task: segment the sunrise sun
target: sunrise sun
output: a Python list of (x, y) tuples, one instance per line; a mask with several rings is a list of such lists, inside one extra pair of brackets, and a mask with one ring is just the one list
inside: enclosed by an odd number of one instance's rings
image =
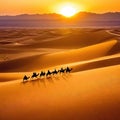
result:
[(60, 14), (66, 17), (72, 17), (73, 16), (78, 12), (76, 7), (72, 5), (64, 5), (60, 8), (59, 12)]

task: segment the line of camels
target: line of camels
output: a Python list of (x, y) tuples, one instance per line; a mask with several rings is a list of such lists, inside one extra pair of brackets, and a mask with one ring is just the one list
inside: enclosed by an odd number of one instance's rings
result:
[(61, 68), (60, 70), (56, 70), (56, 69), (53, 71), (48, 70), (47, 72), (42, 71), (39, 73), (33, 72), (32, 76), (30, 77), (31, 76), (27, 77), (26, 74), (23, 78), (23, 82), (25, 82), (29, 80), (31, 77), (32, 81), (35, 77), (37, 80), (38, 77), (42, 78), (43, 77), (50, 77), (52, 75), (57, 75), (58, 73), (62, 74), (63, 73), (70, 73), (72, 70), (73, 69), (68, 67), (66, 68)]

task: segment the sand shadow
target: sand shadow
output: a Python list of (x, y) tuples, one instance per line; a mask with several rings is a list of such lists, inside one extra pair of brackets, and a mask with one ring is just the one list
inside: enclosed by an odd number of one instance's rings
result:
[(25, 85), (29, 84), (29, 81), (23, 81), (19, 84)]
[(50, 77), (46, 77), (46, 80), (50, 83), (54, 83), (52, 76), (48, 76)]
[(21, 84), (26, 85), (30, 84), (34, 85), (38, 84), (36, 85), (39, 85), (39, 78), (35, 78), (37, 79), (30, 79), (26, 81), (23, 82), (22, 80)]
[(53, 79), (57, 81), (61, 80), (59, 79), (61, 78), (57, 75), (53, 76)]
[(82, 64), (75, 66), (73, 72), (76, 72), (90, 70), (100, 68), (107, 67), (111, 66), (118, 65), (120, 64), (120, 57), (116, 57), (118, 58), (112, 58), (98, 61), (94, 61), (89, 63)]
[(40, 86), (39, 78), (35, 79), (33, 79), (29, 81), (33, 86), (37, 85)]
[(39, 78), (39, 80), (46, 88), (46, 81), (45, 83), (46, 78)]
[[(37, 79), (30, 79), (28, 81), (21, 82), (21, 84), (23, 84), (23, 85), (29, 85), (29, 84), (32, 84), (34, 87), (36, 85), (40, 86), (40, 83), (42, 83), (46, 87), (46, 81), (48, 81), (48, 82), (53, 84), (54, 83), (54, 80), (59, 81), (62, 80), (62, 79), (66, 81), (68, 81), (69, 77), (72, 75), (70, 73), (62, 73), (62, 74), (57, 74), (57, 75), (48, 76), (48, 77), (37, 78)], [(61, 79), (61, 78), (63, 78)]]
[(68, 81), (71, 76), (71, 74), (69, 73), (64, 73), (61, 77), (64, 79), (62, 80)]

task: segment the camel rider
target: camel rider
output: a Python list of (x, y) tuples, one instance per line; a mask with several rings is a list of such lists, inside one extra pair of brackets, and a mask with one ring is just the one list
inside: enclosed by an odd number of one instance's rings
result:
[(49, 69), (48, 72), (49, 75), (51, 73)]
[(65, 69), (68, 71), (70, 71), (70, 68), (68, 67)]
[(33, 72), (33, 75), (36, 76), (38, 74), (35, 72)]
[(23, 79), (25, 80), (29, 78), (25, 75)]

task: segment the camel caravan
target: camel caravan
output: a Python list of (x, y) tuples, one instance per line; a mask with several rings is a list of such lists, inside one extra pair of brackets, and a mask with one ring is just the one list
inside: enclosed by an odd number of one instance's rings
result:
[(46, 77), (51, 77), (53, 75), (61, 74), (66, 73), (70, 73), (72, 70), (72, 68), (66, 67), (68, 68), (63, 69), (65, 68), (61, 68), (60, 70), (56, 70), (56, 69), (53, 71), (48, 70), (47, 72), (42, 71), (39, 73), (33, 72), (32, 76), (30, 77), (31, 76), (27, 77), (26, 74), (23, 78), (23, 82), (27, 82), (30, 78), (31, 80), (35, 79), (33, 78), (38, 79), (38, 76), (40, 78), (44, 77), (48, 78)]

